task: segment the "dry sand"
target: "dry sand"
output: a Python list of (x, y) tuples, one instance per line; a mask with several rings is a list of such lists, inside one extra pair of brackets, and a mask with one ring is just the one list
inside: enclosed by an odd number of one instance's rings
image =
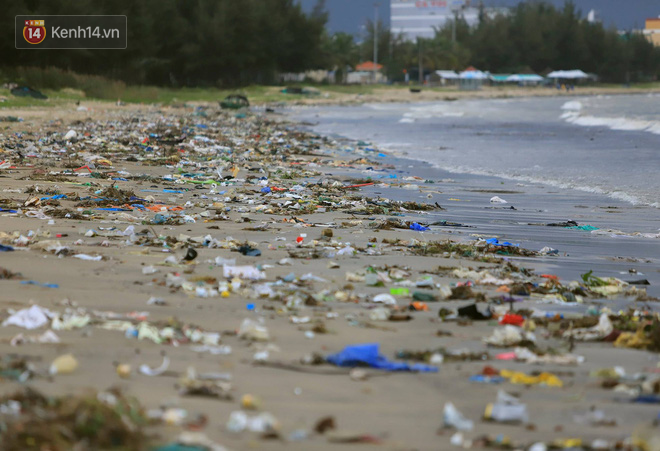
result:
[[(280, 193), (264, 197), (256, 179), (218, 190), (235, 190), (238, 200), (225, 203), (222, 195), (209, 194), (209, 185), (174, 184), (157, 178), (179, 173), (175, 158), (157, 163), (126, 161), (128, 155), (149, 156), (139, 144), (150, 133), (162, 134), (169, 126), (152, 126), (163, 114), (177, 131), (176, 119), (190, 127), (199, 122), (210, 126), (194, 132), (218, 138), (251, 123), (246, 143), (229, 142), (235, 156), (247, 149), (258, 149), (258, 157), (236, 158), (222, 172), (226, 177), (236, 163), (239, 178), (267, 176), (266, 172), (248, 172), (249, 167), (271, 171), (269, 186), (290, 188), (299, 182), (357, 181), (363, 177), (357, 170), (378, 165), (359, 155), (345, 157), (342, 166), (323, 142), (285, 131), (279, 136), (274, 125), (258, 126), (259, 118), (235, 119), (210, 107), (207, 118), (192, 115), (192, 110), (89, 103), (90, 111), (75, 111), (71, 108), (3, 112), (24, 117), (24, 123), (2, 124), (3, 158), (13, 163), (0, 177), (0, 197), (14, 200), (22, 214), (1, 213), (1, 233), (35, 234), (28, 245), (0, 255), (0, 267), (22, 274), (23, 280), (58, 283), (59, 289), (22, 284), (20, 280), (1, 280), (0, 307), (3, 317), (32, 303), (61, 313), (72, 303), (89, 312), (145, 312), (150, 323), (173, 318), (222, 335), (221, 344), (231, 345), (232, 354), (219, 356), (191, 351), (189, 344), (160, 344), (92, 326), (56, 332), (62, 343), (12, 346), (8, 342), (18, 334), (42, 334), (46, 326), (31, 332), (12, 326), (0, 327), (0, 352), (34, 356), (37, 373), (27, 384), (50, 395), (77, 395), (89, 388), (102, 390), (115, 386), (138, 398), (148, 409), (170, 404), (187, 410), (191, 421), (200, 413), (209, 419), (202, 431), (219, 444), (233, 450), (326, 449), (446, 450), (454, 430), (443, 428), (443, 405), (450, 400), (476, 427), (465, 438), (502, 434), (521, 446), (563, 438), (603, 439), (611, 445), (630, 436), (635, 426), (657, 417), (657, 406), (614, 401), (628, 396), (600, 388), (600, 380), (588, 377), (591, 369), (621, 365), (629, 375), (658, 365), (658, 354), (645, 351), (613, 348), (611, 343), (578, 344), (574, 352), (586, 357), (586, 363), (576, 366), (544, 365), (498, 361), (448, 362), (439, 365), (439, 373), (388, 373), (367, 368), (368, 380), (355, 381), (344, 371), (328, 365), (299, 365), (300, 359), (313, 353), (329, 354), (355, 343), (381, 343), (381, 353), (393, 360), (398, 350), (467, 349), (494, 355), (504, 350), (488, 348), (481, 340), (499, 327), (495, 321), (476, 321), (466, 325), (440, 321), (438, 310), (471, 304), (474, 300), (429, 302), (427, 312), (410, 312), (412, 321), (370, 321), (371, 297), (397, 286), (392, 281), (383, 287), (367, 287), (364, 282), (347, 282), (345, 273), (364, 272), (368, 266), (407, 268), (410, 282), (430, 273), (437, 285), (447, 286), (462, 281), (442, 267), (498, 268), (502, 265), (441, 255), (415, 256), (410, 248), (411, 240), (436, 241), (452, 236), (439, 232), (424, 234), (403, 229), (379, 230), (372, 224), (391, 216), (379, 214), (359, 215), (347, 213), (348, 205), (313, 214), (275, 206), (272, 213), (255, 212), (256, 205), (279, 202)], [(110, 185), (120, 169), (132, 175), (147, 174), (157, 177), (149, 181), (117, 181), (118, 186), (167, 205), (198, 204), (184, 212), (196, 217), (196, 222), (177, 225), (149, 225), (156, 213), (126, 212), (147, 222), (134, 222), (135, 229), (177, 238), (182, 234), (254, 242), (263, 255), (249, 258), (229, 249), (196, 247), (199, 254), (193, 262), (164, 266), (166, 256), (182, 257), (190, 245), (179, 242), (169, 247), (128, 244), (127, 237), (84, 236), (88, 230), (115, 227), (122, 232), (131, 222), (108, 219), (113, 212), (95, 211), (96, 219), (84, 220), (26, 218), (23, 212), (44, 207), (21, 207), (30, 196), (24, 191), (33, 185), (83, 197)], [(223, 297), (204, 298), (165, 286), (166, 274), (176, 272), (189, 279), (201, 276), (222, 280), (222, 268), (208, 262), (218, 257), (237, 259), (237, 265), (266, 265), (266, 281), (273, 282), (293, 272), (297, 278), (309, 273), (324, 278), (325, 282), (297, 282), (298, 288), (289, 290), (290, 298), (327, 290), (325, 302), (286, 308), (286, 300), (250, 297), (252, 282), (243, 280), (243, 288)], [(67, 178), (72, 183), (47, 181), (34, 170), (59, 171), (71, 160), (83, 161), (72, 153), (96, 149), (95, 137), (111, 137), (115, 125), (126, 150), (107, 150), (112, 166), (98, 166), (103, 178)], [(230, 433), (224, 427), (232, 411), (241, 410), (241, 397), (246, 393), (260, 398), (260, 410), (272, 413), (280, 422), (279, 439), (264, 440), (256, 432)], [(227, 372), (232, 374), (233, 401), (180, 396), (176, 383), (189, 366), (201, 372)], [(468, 382), (487, 365), (527, 372), (542, 370), (557, 373), (564, 382), (563, 388)], [(498, 389), (519, 394), (529, 411), (530, 426), (481, 422), (486, 403), (494, 402)], [(8, 143), (22, 143), (55, 132), (65, 134), (70, 128), (91, 133), (56, 158), (29, 158), (30, 150), (12, 148)], [(286, 368), (254, 365), (253, 354), (267, 345), (240, 339), (233, 334), (245, 318), (263, 318), (271, 336), (268, 362), (288, 364)], [(331, 443), (327, 437), (313, 432), (316, 421), (325, 416), (333, 416), (340, 434), (355, 432), (357, 436), (371, 436), (378, 445)], [(103, 255), (103, 261), (84, 261), (31, 248), (35, 243), (59, 235), (58, 240), (78, 254)], [(351, 244), (358, 254), (317, 259), (293, 258), (290, 267), (277, 264), (294, 253), (330, 248), (333, 253)], [(72, 352), (80, 366), (73, 374), (49, 377), (43, 374), (56, 356)], [(574, 422), (573, 414), (583, 414), (593, 406), (603, 410), (616, 424), (598, 427)], [(164, 354), (171, 359), (169, 374), (151, 377), (136, 372), (140, 363), (158, 367)], [(182, 166), (182, 172), (204, 172), (208, 164), (187, 146), (178, 163), (192, 161), (196, 166)], [(567, 353), (567, 344), (540, 327), (536, 332), (541, 344)], [(150, 427), (160, 444), (179, 435), (184, 425)], [(211, 210), (211, 218), (224, 209), (201, 207), (213, 203), (212, 196), (230, 208), (226, 220), (208, 221), (198, 213)], [(300, 192), (304, 200), (320, 201), (319, 196), (341, 195), (342, 189), (331, 189)], [(132, 375), (122, 380), (114, 370), (117, 363), (131, 364)], [(0, 384), (3, 396), (17, 391), (21, 384), (7, 380)], [(314, 171), (306, 177), (273, 172), (277, 168)], [(497, 299), (496, 286), (477, 286), (475, 291)], [(317, 320), (323, 323), (328, 332), (305, 337)], [(297, 138), (305, 152), (289, 151), (281, 147)], [(191, 189), (183, 194), (140, 192), (164, 189)], [(291, 324), (290, 316), (313, 318), (310, 324)], [(146, 305), (149, 297), (162, 297), (168, 305)], [(75, 211), (77, 202), (69, 199), (57, 206)], [(318, 241), (327, 227), (334, 231), (331, 241)], [(307, 431), (302, 441), (290, 440), (295, 430)], [(160, 272), (144, 276), (142, 267), (154, 265)], [(399, 296), (398, 305), (403, 311), (412, 299)], [(348, 303), (336, 299), (337, 291), (350, 294)], [(432, 100), (436, 94), (424, 92), (414, 99)], [(400, 246), (385, 244), (384, 239), (404, 239)], [(517, 263), (533, 269), (534, 257)], [(300, 234), (307, 234), (301, 247), (294, 242)], [(264, 231), (245, 230), (267, 222)], [(410, 221), (419, 216), (409, 211), (402, 219)], [(12, 237), (5, 236), (4, 244), (16, 243)], [(451, 333), (447, 336), (437, 336), (438, 329)], [(322, 156), (303, 155), (310, 149)], [(170, 154), (176, 155), (179, 145), (173, 145)], [(328, 269), (330, 259), (340, 267)], [(75, 184), (93, 182), (94, 188)], [(438, 288), (420, 290), (439, 294)], [(359, 196), (359, 190), (342, 192)], [(253, 302), (256, 311), (245, 308)], [(283, 222), (294, 217), (303, 221)], [(528, 279), (543, 282), (537, 275)]]
[(321, 88), (322, 95), (308, 98), (297, 99), (294, 103), (314, 105), (339, 104), (386, 103), (426, 102), (439, 101), (453, 101), (461, 99), (482, 99), (532, 97), (565, 97), (599, 95), (622, 95), (655, 93), (660, 92), (660, 88), (642, 89), (619, 87), (579, 86), (571, 91), (559, 90), (547, 87), (485, 86), (478, 90), (462, 90), (452, 87), (436, 88), (438, 87), (422, 88), (420, 92), (413, 92), (402, 87), (396, 89), (389, 87), (374, 87), (371, 92), (358, 94), (333, 92), (325, 94)]

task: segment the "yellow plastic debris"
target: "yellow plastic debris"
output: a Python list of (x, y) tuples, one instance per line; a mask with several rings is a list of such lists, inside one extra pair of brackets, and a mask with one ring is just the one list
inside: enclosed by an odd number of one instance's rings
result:
[(635, 333), (629, 332), (625, 332), (621, 333), (614, 343), (615, 347), (629, 348), (640, 349), (645, 349), (649, 347), (652, 343), (650, 339), (646, 337), (642, 326), (640, 326)]
[(78, 362), (72, 354), (66, 354), (55, 358), (51, 365), (48, 372), (52, 375), (59, 374), (69, 374), (75, 371), (78, 367)]
[(531, 376), (524, 373), (503, 369), (500, 373), (501, 376), (507, 379), (513, 384), (530, 385), (545, 385), (551, 387), (563, 387), (563, 382), (554, 374), (545, 372), (541, 373), (537, 376)]
[(582, 448), (582, 439), (578, 438), (568, 438), (566, 439), (557, 439), (552, 442), (553, 447), (566, 448)]

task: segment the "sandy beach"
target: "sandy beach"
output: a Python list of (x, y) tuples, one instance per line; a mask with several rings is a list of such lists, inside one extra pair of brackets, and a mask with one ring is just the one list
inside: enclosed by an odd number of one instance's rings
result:
[[(580, 277), (606, 260), (585, 245), (581, 258), (568, 258), (579, 245), (587, 224), (625, 229), (625, 221), (612, 213), (623, 204), (582, 193), (566, 201), (582, 207), (576, 224), (552, 224), (569, 218), (537, 205), (553, 196), (549, 191), (534, 200), (512, 181), (483, 177), (478, 185), (387, 153), (369, 144), (320, 136), (278, 113), (221, 111), (215, 104), (169, 107), (83, 102), (83, 108), (4, 110), (0, 116), (19, 116), (24, 122), (1, 122), (0, 223), (2, 290), (0, 296), (1, 408), (28, 386), (50, 397), (73, 397), (117, 387), (150, 411), (153, 424), (140, 428), (148, 438), (143, 444), (124, 443), (122, 449), (151, 449), (188, 438), (199, 447), (166, 449), (296, 450), (443, 450), (465, 448), (535, 449), (660, 449), (660, 430), (651, 425), (658, 414), (660, 329), (656, 312), (657, 239), (641, 238), (624, 251), (602, 247), (611, 273)], [(34, 410), (25, 405), (0, 417), (0, 449), (70, 449), (64, 432), (59, 447), (53, 444)], [(392, 371), (354, 362), (340, 367), (325, 359), (353, 344), (377, 343), (385, 360), (428, 371)], [(340, 102), (451, 100), (460, 93), (425, 92), (340, 98)], [(507, 242), (496, 229), (507, 221), (525, 222), (530, 246)], [(490, 403), (503, 410), (525, 404), (526, 415), (503, 421), (483, 418)], [(54, 359), (70, 353), (78, 364), (74, 371), (48, 372)], [(485, 90), (484, 97), (530, 95), (529, 90)], [(547, 236), (565, 244), (559, 253), (543, 247)], [(19, 314), (35, 305), (45, 320)], [(517, 399), (496, 403), (500, 389)], [(537, 89), (531, 95), (558, 95), (555, 90)], [(450, 402), (464, 418), (452, 418)], [(648, 278), (652, 287), (629, 283)], [(323, 98), (299, 101), (324, 105)], [(75, 449), (95, 449), (84, 442)]]
[[(478, 90), (461, 90), (457, 87), (449, 86), (445, 87), (431, 86), (419, 88), (419, 92), (414, 92), (402, 86), (396, 87), (374, 87), (367, 93), (351, 93), (331, 92), (326, 95), (322, 88), (320, 96), (303, 97), (290, 103), (305, 105), (353, 105), (373, 102), (384, 103), (451, 101), (463, 99), (494, 99), (544, 97), (566, 97), (608, 95), (623, 95), (640, 94), (645, 95), (660, 92), (657, 88), (644, 89), (624, 87), (580, 86), (570, 91), (550, 87), (484, 86)], [(274, 93), (281, 88), (273, 89)]]

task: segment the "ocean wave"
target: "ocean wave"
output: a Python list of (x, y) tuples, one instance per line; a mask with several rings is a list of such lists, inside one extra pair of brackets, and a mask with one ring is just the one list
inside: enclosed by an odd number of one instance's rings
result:
[(464, 111), (451, 104), (441, 103), (436, 104), (411, 107), (408, 111), (403, 114), (404, 118), (422, 119), (438, 117), (461, 117), (465, 115)]
[[(586, 184), (545, 175), (538, 174), (530, 175), (514, 171), (486, 168), (480, 168), (462, 165), (452, 165), (445, 162), (432, 162), (432, 166), (452, 173), (478, 175), (503, 178), (534, 184), (542, 184), (562, 189), (569, 189), (601, 195), (637, 206), (647, 206), (660, 209), (660, 204), (655, 196), (649, 193), (632, 193), (616, 187), (611, 188)], [(430, 162), (431, 158), (426, 155), (410, 152), (404, 153), (400, 151), (392, 144), (385, 146), (381, 144), (383, 148), (395, 155), (420, 161)]]
[(583, 106), (581, 102), (577, 101), (566, 101), (561, 107), (562, 110), (566, 110), (579, 111), (581, 110)]
[(569, 189), (601, 195), (637, 206), (649, 206), (655, 208), (660, 209), (660, 203), (645, 194), (635, 194), (623, 191), (617, 188), (613, 189), (602, 187), (577, 183), (569, 180), (562, 180), (544, 176), (526, 175), (518, 173), (486, 169), (477, 169), (464, 166), (451, 166), (440, 164), (434, 164), (434, 166), (452, 173), (459, 173), (499, 177), (536, 184), (542, 184), (563, 189)]
[(640, 131), (649, 132), (655, 134), (660, 134), (660, 121), (653, 121), (634, 119), (623, 117), (601, 117), (588, 115), (584, 115), (571, 111), (567, 111), (559, 117), (565, 121), (576, 125), (588, 127), (606, 127), (612, 130), (627, 131)]

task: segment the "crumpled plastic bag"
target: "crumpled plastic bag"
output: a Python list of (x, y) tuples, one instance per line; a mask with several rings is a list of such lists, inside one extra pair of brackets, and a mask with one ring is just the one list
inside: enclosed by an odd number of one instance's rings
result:
[(576, 365), (584, 362), (585, 360), (584, 356), (569, 353), (561, 355), (552, 355), (548, 354), (544, 355), (538, 355), (529, 349), (527, 348), (518, 347), (512, 352), (508, 352), (496, 355), (495, 358), (499, 360), (510, 360), (521, 361), (532, 364), (548, 364), (571, 365)]
[(263, 412), (250, 418), (244, 411), (235, 411), (230, 414), (230, 417), (226, 425), (228, 431), (236, 433), (246, 430), (253, 432), (263, 433), (277, 431), (280, 429), (280, 423), (274, 416), (267, 412)]
[(53, 344), (60, 343), (59, 337), (51, 330), (46, 330), (43, 334), (35, 335), (25, 335), (20, 333), (12, 338), (10, 342), (10, 346), (17, 346), (29, 343), (49, 344)]
[(385, 293), (383, 293), (375, 296), (374, 295), (373, 302), (376, 303), (382, 303), (388, 305), (396, 305), (397, 303), (395, 298), (389, 294)]
[(149, 376), (157, 376), (162, 374), (169, 368), (170, 360), (168, 356), (164, 356), (161, 365), (158, 367), (152, 368), (146, 364), (141, 364), (139, 368), (139, 373)]
[(563, 387), (563, 382), (556, 375), (547, 372), (543, 372), (535, 376), (531, 376), (521, 372), (504, 369), (500, 371), (500, 376), (508, 379), (510, 383), (514, 384), (529, 385), (544, 385), (550, 387)]
[(87, 261), (100, 261), (104, 258), (100, 255), (96, 256), (92, 256), (87, 254), (77, 254), (72, 257), (82, 260)]
[(174, 443), (156, 448), (153, 451), (222, 451), (229, 451), (224, 447), (215, 443), (202, 432), (196, 431), (183, 431), (177, 438)]
[(70, 249), (66, 246), (63, 246), (60, 241), (52, 240), (44, 240), (35, 243), (30, 246), (32, 250), (33, 249), (42, 250), (47, 252), (51, 252), (57, 255), (58, 254), (64, 251), (68, 251)]
[(494, 330), (492, 335), (483, 339), (484, 342), (491, 345), (505, 347), (519, 344), (524, 341), (536, 341), (536, 338), (533, 333), (525, 331), (517, 326), (507, 325), (502, 328), (498, 328)]
[(264, 279), (266, 276), (264, 272), (253, 266), (233, 266), (223, 265), (223, 276), (226, 278), (238, 277), (243, 279), (258, 280)]
[(614, 346), (618, 347), (640, 349), (645, 349), (652, 345), (653, 343), (651, 339), (647, 337), (644, 331), (644, 326), (639, 326), (635, 333), (629, 332), (622, 332), (619, 336), (614, 342)]
[(262, 324), (252, 319), (246, 318), (241, 324), (238, 331), (238, 336), (245, 339), (257, 341), (268, 341), (270, 337), (268, 329)]
[(457, 268), (452, 271), (453, 275), (458, 278), (471, 280), (478, 284), (489, 285), (508, 285), (513, 283), (514, 281), (509, 278), (501, 279), (494, 276), (486, 270), (480, 271), (476, 271), (466, 268)]
[(336, 255), (339, 256), (353, 256), (355, 253), (356, 252), (354, 248), (350, 246), (347, 246), (337, 251)]
[(142, 340), (147, 339), (152, 341), (157, 344), (164, 342), (160, 336), (158, 328), (146, 322), (142, 322), (138, 325), (137, 332), (138, 332), (137, 339)]
[(611, 296), (621, 293), (625, 291), (628, 283), (624, 283), (620, 285), (613, 285), (615, 284), (610, 285), (594, 287), (590, 287), (589, 290), (595, 293), (599, 294), (604, 297)]
[(496, 238), (489, 238), (491, 239), (486, 239), (485, 242), (490, 245), (506, 247), (518, 247), (521, 245), (518, 243), (515, 244), (507, 241), (503, 242), (498, 242), (500, 241)]
[(24, 328), (30, 330), (41, 327), (49, 323), (50, 319), (56, 315), (47, 309), (41, 307), (37, 305), (33, 305), (29, 308), (20, 310), (12, 315), (3, 322), (2, 326), (7, 326), (12, 325)]
[(563, 338), (571, 338), (583, 341), (593, 341), (600, 340), (612, 333), (614, 328), (607, 314), (603, 313), (600, 317), (597, 325), (589, 328), (579, 328), (565, 331), (563, 334)]
[(438, 368), (432, 366), (421, 364), (415, 364), (411, 365), (407, 363), (389, 361), (386, 357), (379, 354), (379, 344), (375, 343), (369, 344), (347, 345), (343, 350), (338, 353), (327, 356), (326, 360), (330, 363), (338, 366), (345, 367), (367, 366), (378, 369), (389, 371), (437, 372)]
[(528, 417), (527, 406), (519, 401), (519, 399), (509, 394), (502, 390), (499, 390), (497, 396), (496, 402), (487, 404), (484, 414), (484, 419), (505, 423), (512, 423), (517, 422), (528, 423)]
[(465, 431), (471, 431), (474, 427), (474, 422), (471, 420), (465, 418), (456, 408), (451, 402), (446, 402), (444, 406), (443, 413), (443, 421), (444, 427), (449, 428), (453, 427), (458, 430)]
[(66, 314), (61, 316), (56, 316), (53, 318), (51, 326), (53, 330), (70, 330), (83, 327), (89, 324), (91, 320), (90, 315)]

